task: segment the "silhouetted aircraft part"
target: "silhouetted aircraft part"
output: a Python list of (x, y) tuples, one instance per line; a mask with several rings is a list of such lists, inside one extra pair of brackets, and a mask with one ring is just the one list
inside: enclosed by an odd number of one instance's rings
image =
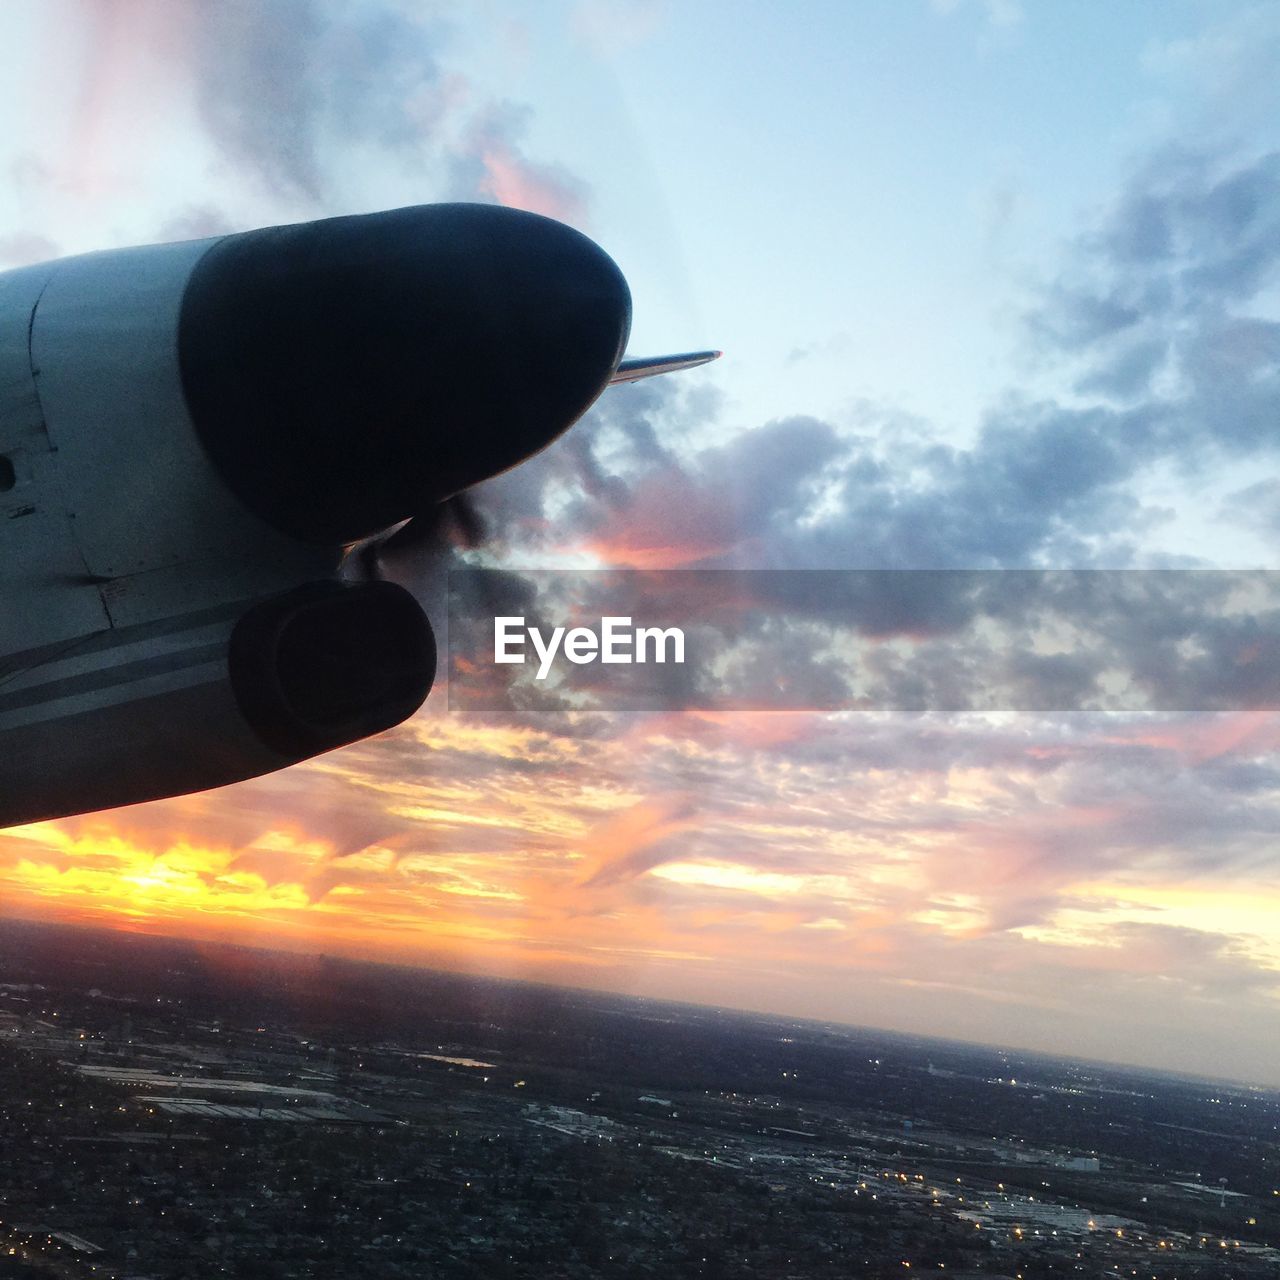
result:
[(649, 358), (629, 357), (622, 360), (609, 380), (610, 385), (632, 382), (661, 374), (700, 367), (721, 357), (723, 353), (718, 349), (684, 354)]
[(358, 580), (381, 580), (388, 576), (387, 569), (415, 576), (455, 548), (474, 549), (482, 544), (486, 536), (486, 525), (469, 494), (461, 493), (434, 505), (422, 513), (398, 524), (386, 532), (353, 545), (347, 556), (360, 567), (353, 576)]
[(578, 419), (607, 385), (622, 356), (631, 320), (630, 290), (614, 262), (587, 237), (551, 219), (496, 206), (438, 205), (252, 232), (220, 241), (197, 264), (183, 299), (178, 336), (181, 382), (198, 436), (229, 486), (258, 515), (287, 534), (322, 543), (362, 538), (536, 454)]
[(391, 727), (419, 708), (435, 675), (435, 640), (421, 604), (384, 574), (484, 540), (484, 525), (464, 490), (525, 460), (570, 427), (612, 381), (701, 364), (701, 356), (622, 361), (631, 318), (630, 291), (613, 260), (579, 232), (541, 216), (493, 206), (449, 204), (342, 218), (197, 241), (103, 252), (0, 273), (0, 827), (216, 787), (267, 772)]
[(5, 752), (0, 770), (0, 824), (12, 825), (206, 789), (266, 773), (392, 727), (421, 707), (435, 676), (436, 648), (429, 622), (410, 593), (391, 583), (338, 584), (313, 583), (252, 605), (209, 610), (151, 625), (109, 631), (0, 688), (0, 742)]
[(316, 584), (254, 606), (239, 619), (231, 633), (228, 656), (231, 684), (242, 712), (260, 740), (283, 757), (299, 760), (393, 727), (421, 707), (433, 683), (437, 660), (435, 640), (427, 618), (409, 592), (391, 583), (379, 581), (351, 586)]
[(373, 544), (373, 549), (379, 558), (403, 556), (413, 557), (425, 551), (438, 553), (452, 545), (474, 548), (482, 543), (486, 535), (484, 522), (471, 498), (463, 492), (416, 516)]

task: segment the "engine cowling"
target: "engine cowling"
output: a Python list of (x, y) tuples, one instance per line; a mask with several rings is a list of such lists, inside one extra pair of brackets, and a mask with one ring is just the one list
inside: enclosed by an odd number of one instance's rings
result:
[(232, 783), (275, 770), (390, 728), (417, 711), (430, 690), (436, 667), (436, 647), (429, 622), (410, 593), (388, 582), (343, 585), (321, 581), (241, 608), (205, 610), (167, 623), (108, 631), (68, 655), (48, 660), (0, 689), (0, 737), (5, 753), (0, 773), (0, 828), (62, 814), (136, 803)]

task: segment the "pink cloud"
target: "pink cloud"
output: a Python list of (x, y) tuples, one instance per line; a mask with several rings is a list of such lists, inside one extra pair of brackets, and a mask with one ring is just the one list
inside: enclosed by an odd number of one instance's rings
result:
[(1135, 743), (1176, 753), (1193, 762), (1202, 762), (1223, 756), (1271, 754), (1280, 749), (1280, 717), (1270, 710), (1249, 710), (1201, 717), (1177, 723), (1125, 730), (1111, 737), (1112, 741)]
[(532, 163), (522, 156), (514, 145), (500, 138), (489, 138), (481, 148), (480, 158), (485, 173), (479, 189), (501, 204), (575, 224), (584, 220), (586, 208), (585, 196), (581, 184), (560, 168)]
[(658, 569), (682, 567), (729, 552), (741, 539), (740, 521), (726, 492), (706, 488), (678, 468), (671, 467), (650, 473), (636, 484), (624, 506), (587, 541), (587, 548), (607, 562), (622, 567)]

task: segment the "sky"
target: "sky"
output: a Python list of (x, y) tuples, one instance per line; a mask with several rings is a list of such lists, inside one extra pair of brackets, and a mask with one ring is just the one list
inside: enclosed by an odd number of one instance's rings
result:
[[(719, 346), (727, 355), (711, 369), (614, 390), (558, 444), (476, 494), (493, 536), (484, 561), (509, 568), (1273, 569), (1280, 548), (1280, 12), (1274, 5), (1192, 0), (1085, 6), (1021, 0), (811, 0), (806, 4), (581, 0), (453, 6), (383, 0), (9, 0), (0, 17), (0, 269), (63, 254), (453, 198), (510, 203), (574, 223), (615, 256), (633, 288), (636, 354)], [(700, 710), (580, 715), (554, 701), (452, 711), (441, 686), (414, 720), (383, 736), (235, 788), (0, 833), (0, 914), (366, 956), (881, 1027), (1280, 1084), (1280, 719), (1266, 710), (992, 715)], [(1129, 614), (1129, 645), (1175, 643), (1175, 610)], [(777, 646), (793, 643), (798, 604), (777, 614)]]

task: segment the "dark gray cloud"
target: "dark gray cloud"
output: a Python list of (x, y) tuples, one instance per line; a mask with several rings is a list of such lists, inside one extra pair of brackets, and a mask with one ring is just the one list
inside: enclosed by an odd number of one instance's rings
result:
[(327, 0), (275, 0), (267, 6), (254, 0), (226, 0), (215, 6), (192, 6), (192, 55), (199, 108), (214, 140), (239, 168), (254, 175), (274, 194), (318, 202), (331, 194), (332, 162), (326, 150), (337, 142), (357, 141), (409, 156), (426, 141), (415, 109), (442, 80), (436, 57), (442, 36), (437, 26), (394, 4), (353, 5)]
[(1207, 446), (1236, 453), (1273, 449), (1280, 398), (1280, 326), (1266, 315), (1260, 295), (1275, 282), (1280, 264), (1280, 153), (1240, 159), (1170, 150), (1148, 161), (1100, 226), (1078, 242), (1066, 268), (1030, 316), (1030, 329), (1047, 359), (1077, 361), (1077, 390), (1147, 407), (1153, 412), (1147, 458), (1172, 451), (1199, 455)]
[[(479, 491), (479, 499), (494, 517), (495, 528), (529, 549), (582, 542), (598, 546), (612, 563), (807, 568), (929, 568), (1019, 566), (1127, 560), (1123, 535), (1141, 531), (1147, 516), (1125, 487), (1154, 448), (1161, 417), (1153, 407), (1068, 409), (1048, 403), (1009, 405), (990, 414), (975, 444), (966, 450), (929, 442), (888, 444), (869, 433), (852, 434), (809, 416), (782, 419), (737, 432), (725, 443), (676, 455), (668, 442), (695, 437), (687, 397), (679, 387), (658, 387), (637, 404), (603, 406), (547, 453)], [(555, 521), (547, 521), (545, 506), (555, 504)]]
[(585, 216), (588, 184), (557, 165), (533, 160), (523, 146), (532, 112), (525, 105), (492, 98), (449, 64), (451, 26), (435, 7), (402, 0), (374, 0), (354, 5), (341, 0), (225, 0), (217, 5), (186, 3), (178, 16), (141, 10), (126, 38), (140, 41), (160, 19), (172, 20), (176, 37), (168, 46), (186, 62), (200, 119), (234, 178), (273, 198), (285, 216), (312, 217), (367, 208), (368, 194), (357, 184), (366, 173), (415, 193), (404, 204), (435, 198), (499, 202), (579, 221)]
[(1228, 495), (1214, 515), (1224, 523), (1236, 524), (1262, 533), (1280, 541), (1280, 479), (1266, 479), (1247, 486)]

